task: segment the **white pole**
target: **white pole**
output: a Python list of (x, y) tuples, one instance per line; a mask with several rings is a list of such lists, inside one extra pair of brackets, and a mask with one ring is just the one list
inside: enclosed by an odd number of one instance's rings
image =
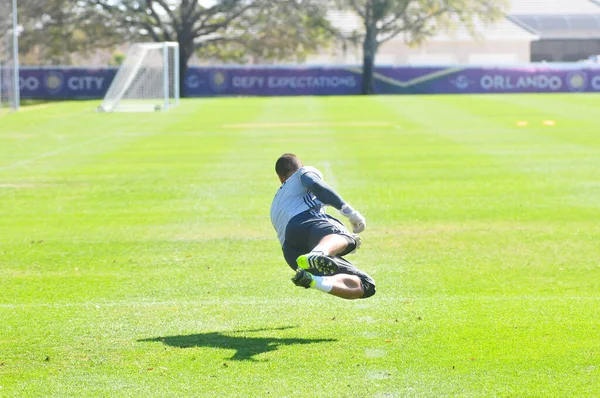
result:
[(18, 44), (17, 7), (17, 0), (12, 0), (13, 12), (13, 63), (14, 61), (13, 75), (14, 93), (15, 97), (14, 102), (15, 110), (18, 110), (20, 105), (20, 95), (19, 72), (19, 61)]
[(174, 49), (174, 86), (175, 106), (179, 106), (180, 90), (180, 86), (179, 79), (180, 81), (179, 49), (179, 45), (176, 45)]
[(164, 74), (163, 78), (164, 94), (164, 111), (168, 110), (169, 104), (169, 69), (168, 54), (168, 50), (167, 43), (163, 41), (163, 52)]
[(0, 61), (0, 113), (1, 115), (2, 103), (2, 92), (3, 94), (2, 85), (2, 77), (4, 72), (3, 71), (3, 65)]

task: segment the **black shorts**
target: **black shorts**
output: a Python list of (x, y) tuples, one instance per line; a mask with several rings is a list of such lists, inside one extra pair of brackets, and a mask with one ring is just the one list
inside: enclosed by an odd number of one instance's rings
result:
[[(312, 210), (308, 210), (293, 217), (288, 224), (286, 228), (285, 239), (283, 246), (283, 254), (286, 261), (291, 268), (295, 270), (297, 269), (296, 259), (301, 255), (309, 253), (321, 240), (325, 236), (333, 234), (342, 235), (348, 238), (350, 243), (354, 243), (346, 252), (354, 250), (355, 241), (352, 235), (340, 221), (329, 215)], [(375, 282), (370, 276), (357, 268), (348, 261), (342, 257), (346, 253), (342, 253), (334, 258), (339, 269), (333, 274), (348, 274), (358, 276), (361, 280), (363, 286), (364, 294), (362, 298), (367, 298), (375, 294)], [(316, 273), (317, 276), (322, 276)]]

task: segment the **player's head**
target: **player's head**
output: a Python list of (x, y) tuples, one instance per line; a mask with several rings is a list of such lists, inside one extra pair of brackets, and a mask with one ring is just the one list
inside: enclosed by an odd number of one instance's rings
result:
[(282, 184), (296, 171), (303, 166), (299, 158), (295, 155), (290, 153), (286, 153), (279, 157), (277, 161), (276, 160), (275, 170)]

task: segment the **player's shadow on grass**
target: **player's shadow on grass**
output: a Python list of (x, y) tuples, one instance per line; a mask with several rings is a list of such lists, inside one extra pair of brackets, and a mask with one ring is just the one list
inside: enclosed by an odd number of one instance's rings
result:
[(280, 338), (272, 337), (256, 337), (244, 335), (247, 333), (251, 333), (272, 330), (281, 330), (295, 328), (294, 327), (286, 327), (267, 329), (247, 330), (233, 331), (224, 333), (218, 332), (159, 337), (137, 340), (141, 342), (161, 342), (167, 345), (180, 348), (199, 347), (204, 347), (228, 349), (236, 350), (230, 360), (248, 360), (252, 361), (256, 360), (254, 356), (260, 354), (276, 350), (280, 346), (286, 345), (309, 344), (338, 341), (333, 339)]

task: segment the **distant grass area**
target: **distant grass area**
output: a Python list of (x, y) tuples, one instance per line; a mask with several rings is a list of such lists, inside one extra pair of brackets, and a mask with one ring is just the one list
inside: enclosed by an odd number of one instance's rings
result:
[[(65, 102), (1, 116), (0, 129), (0, 396), (79, 397), (297, 397), (600, 397), (600, 124), (597, 95), (489, 95), (485, 96), (415, 96), (260, 98), (184, 100), (180, 107), (163, 114), (96, 114), (97, 102)], [(326, 180), (368, 218), (362, 249), (350, 259), (376, 279), (378, 294), (369, 300), (349, 301), (293, 286), (269, 219), (270, 202), (279, 186), (273, 163), (283, 152), (292, 152), (323, 171)]]
[(38, 99), (23, 99), (20, 101), (20, 105), (25, 107), (33, 105), (36, 105), (50, 103), (57, 103), (61, 101), (46, 100)]
[[(21, 99), (19, 109), (22, 111), (29, 111), (36, 110), (40, 108), (44, 108), (52, 104), (58, 104), (62, 101), (52, 100), (48, 100), (26, 99)], [(2, 103), (0, 109), (0, 117), (9, 115), (15, 111), (11, 108), (6, 103)], [(0, 128), (1, 130), (1, 123)]]

